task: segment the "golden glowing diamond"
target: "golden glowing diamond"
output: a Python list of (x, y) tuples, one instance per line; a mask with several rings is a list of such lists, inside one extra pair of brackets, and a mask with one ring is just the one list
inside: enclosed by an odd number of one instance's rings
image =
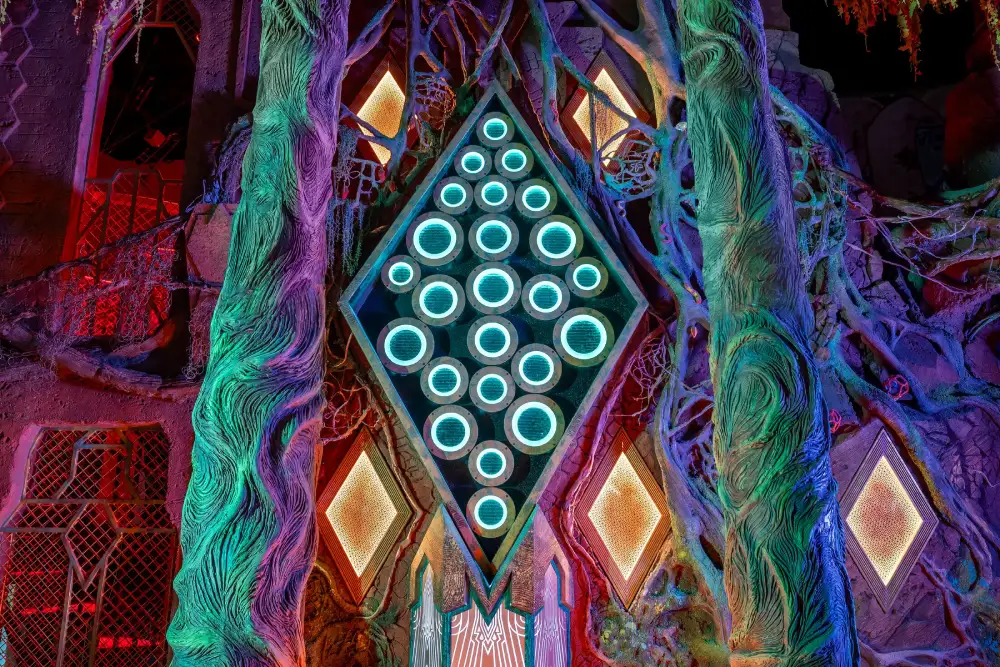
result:
[(882, 455), (869, 477), (846, 521), (883, 583), (887, 585), (899, 566), (924, 522), (918, 511), (886, 458)]
[(364, 428), (341, 460), (317, 502), (319, 533), (330, 552), (355, 602), (360, 603), (367, 593), (393, 545), (398, 539), (412, 512), (405, 500), (397, 482), (368, 431)]
[(607, 547), (617, 567), (626, 579), (631, 576), (662, 515), (625, 454), (621, 453), (608, 478), (590, 510), (588, 516)]
[(841, 511), (846, 528), (847, 546), (855, 565), (883, 610), (888, 611), (937, 525), (938, 519), (915, 479), (907, 467), (887, 431), (882, 430), (841, 498)]
[(581, 529), (613, 586), (627, 608), (634, 600), (666, 536), (668, 527), (667, 510), (664, 495), (638, 452), (624, 431), (620, 431), (613, 443), (609, 453), (594, 472), (583, 499), (583, 515), (578, 518)]
[[(397, 132), (405, 101), (405, 95), (393, 76), (391, 70), (387, 68), (385, 72), (359, 110), (357, 116), (384, 135), (392, 138)], [(391, 151), (383, 146), (371, 142), (372, 148), (379, 162), (384, 165), (388, 162), (391, 156)], [(368, 136), (374, 136), (367, 128), (361, 127), (362, 133)]]
[(363, 451), (325, 512), (356, 574), (360, 575), (376, 552), (380, 543), (398, 514), (367, 453)]
[[(628, 128), (629, 123), (619, 114), (602, 102), (598, 102), (595, 115), (595, 125), (598, 149), (604, 148), (602, 155), (606, 160), (613, 156), (624, 138), (624, 134), (616, 137), (614, 136)], [(602, 67), (593, 81), (597, 89), (604, 93), (617, 109), (633, 118), (637, 115), (606, 69)], [(591, 95), (587, 92), (572, 117), (589, 143), (593, 141), (591, 130)]]

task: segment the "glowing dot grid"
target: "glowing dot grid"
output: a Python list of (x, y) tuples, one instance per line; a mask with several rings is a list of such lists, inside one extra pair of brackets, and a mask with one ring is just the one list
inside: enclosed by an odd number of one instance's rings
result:
[[(517, 350), (531, 344), (545, 344), (562, 364), (562, 375), (553, 388), (532, 395), (513, 383), (514, 399), (526, 396), (544, 397), (553, 401), (562, 412), (555, 443), (562, 441), (577, 412), (584, 404), (593, 384), (615, 360), (613, 355), (591, 366), (575, 366), (557, 352), (553, 332), (556, 324), (578, 308), (597, 310), (612, 324), (606, 347), (609, 353), (631, 333), (645, 302), (628, 276), (623, 279), (610, 248), (602, 241), (585, 212), (580, 210), (574, 197), (567, 197), (560, 178), (553, 176), (548, 157), (540, 151), (536, 139), (521, 126), (500, 93), (471, 114), (464, 131), (459, 129), (456, 142), (447, 148), (414, 198), (415, 205), (404, 210), (344, 297), (344, 303), (356, 315), (362, 347), (372, 362), (382, 364), (383, 351), (375, 348), (380, 332), (398, 318), (413, 318), (411, 292), (393, 293), (378, 279), (379, 263), (376, 256), (411, 255), (421, 266), (422, 277), (449, 276), (458, 282), (466, 293), (466, 305), (460, 317), (450, 325), (429, 326), (434, 337), (434, 359), (449, 355), (464, 363), (470, 377), (485, 366), (499, 366), (516, 377), (518, 372), (509, 357), (503, 362), (482, 363), (473, 356), (466, 341), (471, 324), (485, 317), (500, 317), (512, 323), (517, 333)], [(487, 111), (506, 114), (515, 127), (509, 142), (527, 145), (535, 157), (530, 169), (512, 180), (513, 188), (530, 179), (541, 179), (554, 186), (556, 205), (549, 215), (565, 216), (579, 225), (584, 236), (578, 257), (594, 258), (607, 268), (610, 280), (607, 288), (600, 295), (587, 298), (570, 293), (568, 314), (556, 319), (543, 320), (532, 317), (520, 302), (525, 282), (544, 273), (565, 281), (567, 263), (548, 264), (533, 254), (530, 246), (531, 230), (549, 217), (535, 218), (523, 214), (511, 196), (509, 208), (496, 213), (510, 218), (518, 229), (519, 239), (515, 253), (501, 262), (518, 274), (522, 286), (512, 299), (517, 305), (503, 313), (480, 312), (470, 300), (468, 276), (476, 268), (488, 262), (475, 255), (470, 248), (470, 230), (477, 219), (490, 214), (475, 203), (463, 212), (450, 213), (464, 231), (463, 249), (455, 260), (439, 267), (426, 264), (406, 246), (406, 230), (420, 215), (437, 212), (434, 189), (442, 179), (461, 176), (452, 161), (460, 149), (477, 144), (488, 156), (485, 179), (499, 174), (492, 158), (505, 146), (490, 147), (481, 142), (476, 128)], [(513, 416), (513, 407), (492, 413), (480, 409), (470, 400), (475, 388), (470, 384), (464, 396), (452, 405), (471, 411), (477, 422), (479, 443), (494, 439), (506, 445), (513, 454), (513, 474), (498, 489), (509, 494), (514, 503), (514, 516), (520, 516), (557, 447), (541, 447), (542, 453), (530, 455), (509, 443), (504, 426), (505, 416)], [(450, 461), (435, 455), (433, 442), (424, 442), (432, 460), (449, 491), (472, 525), (474, 509), (468, 506), (473, 493), (485, 487), (473, 478), (468, 455)], [(440, 406), (423, 395), (419, 369), (407, 374), (384, 372), (402, 403), (401, 418), (410, 418), (412, 431), (422, 434), (429, 414)], [(506, 533), (497, 537), (477, 536), (478, 546), (497, 567), (516, 535)], [(512, 515), (507, 522), (517, 525)]]

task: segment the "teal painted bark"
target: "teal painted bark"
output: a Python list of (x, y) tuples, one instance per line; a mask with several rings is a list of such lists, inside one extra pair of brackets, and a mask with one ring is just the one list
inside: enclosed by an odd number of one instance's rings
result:
[(314, 451), (321, 421), (325, 334), (326, 209), (331, 193), (331, 166), (336, 140), (341, 78), (346, 49), (348, 0), (264, 0), (262, 10), (261, 76), (251, 141), (243, 163), (242, 198), (234, 217), (228, 267), (212, 323), (209, 364), (194, 413), (193, 470), (183, 510), (181, 536), (184, 563), (174, 583), (179, 604), (168, 634), (176, 665), (304, 665), (301, 601), (315, 553)]
[(719, 476), (719, 493), (726, 525), (725, 582), (732, 618), (730, 645), (733, 665), (853, 665), (859, 661), (850, 586), (844, 564), (844, 541), (829, 458), (830, 438), (821, 387), (808, 340), (814, 324), (797, 246), (792, 199), (783, 146), (777, 133), (767, 81), (765, 44), (760, 9), (756, 0), (683, 0), (678, 4), (687, 88), (688, 123), (699, 199), (698, 226), (703, 245), (705, 287), (710, 310), (712, 377), (715, 390), (714, 447)]

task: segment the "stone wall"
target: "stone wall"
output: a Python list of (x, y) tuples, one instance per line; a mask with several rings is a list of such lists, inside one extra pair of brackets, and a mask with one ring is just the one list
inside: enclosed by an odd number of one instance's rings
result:
[(0, 45), (0, 193), (3, 197), (0, 218), (0, 283), (36, 272), (60, 260), (68, 220), (73, 176), (92, 34), (83, 19), (78, 34), (73, 20), (74, 0), (10, 0), (8, 25), (3, 28)]

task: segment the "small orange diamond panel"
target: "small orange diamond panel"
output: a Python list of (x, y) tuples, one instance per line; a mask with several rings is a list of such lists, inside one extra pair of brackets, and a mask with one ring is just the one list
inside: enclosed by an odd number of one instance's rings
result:
[(882, 431), (845, 493), (841, 506), (847, 528), (848, 547), (856, 565), (882, 607), (888, 610), (936, 526), (937, 518), (896, 449), (888, 432)]
[[(645, 120), (648, 116), (607, 53), (601, 52), (588, 69), (587, 76), (593, 83), (595, 88), (606, 96), (614, 108), (599, 99), (592, 109), (593, 95), (580, 87), (563, 110), (562, 120), (580, 148), (589, 151), (596, 135), (596, 144), (606, 164), (619, 150), (630, 124), (628, 117)], [(594, 116), (592, 125), (591, 112)]]
[(632, 443), (624, 432), (619, 432), (609, 453), (594, 477), (587, 491), (584, 502), (584, 516), (580, 518), (581, 528), (622, 601), (627, 606), (631, 604), (665, 537), (668, 521), (664, 495)]
[(398, 485), (368, 432), (364, 430), (359, 436), (324, 491), (318, 504), (320, 534), (333, 556), (355, 601), (360, 602), (366, 594), (392, 546), (397, 540), (411, 513)]
[[(372, 132), (366, 127), (370, 126), (386, 137), (392, 137), (397, 133), (405, 102), (405, 94), (400, 85), (390, 60), (386, 58), (376, 69), (371, 78), (351, 105), (353, 111), (367, 126), (361, 125), (360, 130), (365, 136), (372, 136)], [(391, 158), (391, 150), (373, 142), (368, 142), (378, 162), (385, 166)]]

